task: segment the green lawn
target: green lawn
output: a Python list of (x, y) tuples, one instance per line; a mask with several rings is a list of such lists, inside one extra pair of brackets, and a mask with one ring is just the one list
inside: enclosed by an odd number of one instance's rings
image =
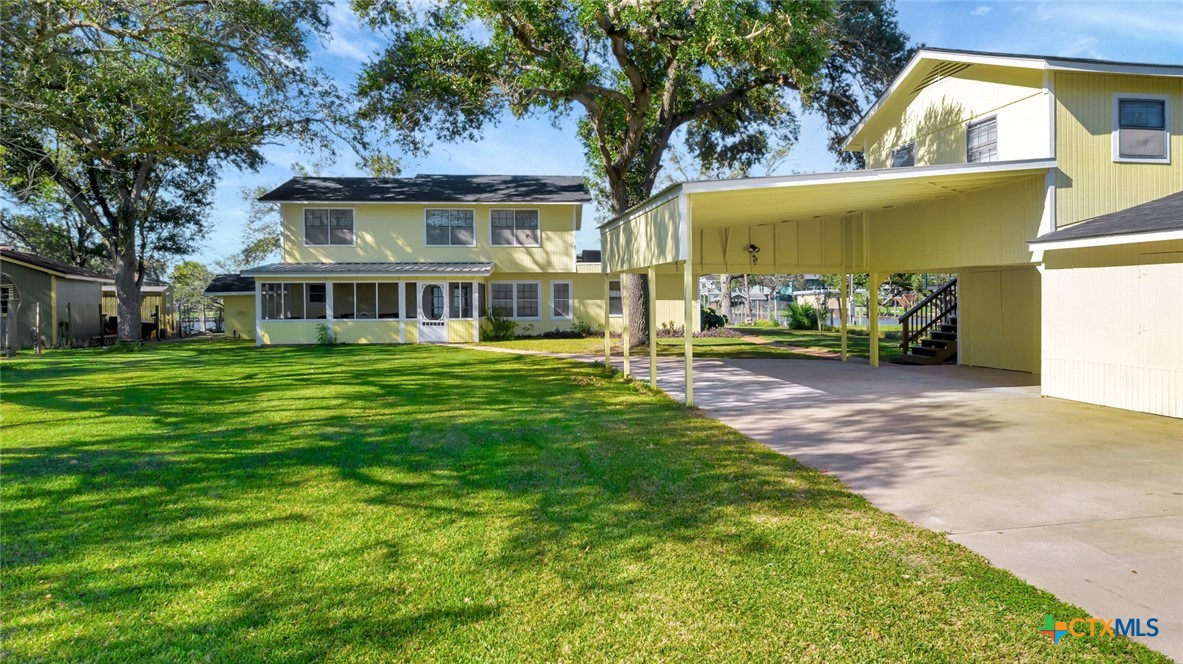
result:
[[(811, 330), (795, 330), (780, 328), (741, 327), (737, 329), (747, 334), (800, 347), (820, 349), (841, 352), (841, 337), (839, 332), (822, 332)], [(870, 339), (864, 331), (861, 335), (848, 333), (848, 351), (851, 356), (869, 357)], [(897, 358), (901, 355), (898, 339), (881, 339), (879, 341), (880, 358), (885, 361)]]
[[(738, 338), (699, 338), (693, 340), (695, 357), (726, 359), (757, 358), (802, 359), (816, 359), (812, 356), (772, 346), (755, 344)], [(584, 339), (524, 339), (500, 342), (481, 342), (483, 346), (566, 354), (603, 355), (603, 337)], [(658, 343), (658, 354), (662, 356), (682, 356), (684, 352), (684, 340), (672, 338), (659, 338)], [(648, 357), (647, 345), (633, 348), (632, 355)], [(619, 339), (615, 339), (612, 353), (618, 357), (622, 352)]]
[(87, 349), (2, 362), (2, 579), (4, 654), (12, 660), (392, 661), (671, 660), (932, 661), (936, 660), (1063, 661), (1162, 658), (1122, 638), (1065, 638), (1058, 646), (1038, 631), (1046, 612), (1062, 619), (1084, 615), (940, 536), (878, 511), (827, 475), (810, 470), (637, 385), (577, 362), (440, 347), (255, 348), (245, 343), (165, 344), (137, 354)]

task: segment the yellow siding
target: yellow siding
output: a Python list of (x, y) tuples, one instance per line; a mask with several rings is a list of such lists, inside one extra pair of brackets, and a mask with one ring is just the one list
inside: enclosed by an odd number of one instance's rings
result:
[[(1130, 207), (1183, 190), (1183, 80), (1176, 78), (1081, 74), (1057, 72), (1054, 79), (1057, 102), (1056, 121), (1057, 158), (1060, 171), (1057, 181), (1057, 227), (1063, 227), (1090, 218)], [(1112, 156), (1113, 93), (1136, 93), (1168, 95), (1171, 142), (1171, 164), (1114, 163)]]
[(1031, 264), (1034, 258), (1026, 243), (1037, 236), (1045, 202), (1045, 182), (1043, 177), (1035, 176), (1010, 184), (905, 207), (900, 207), (873, 213), (869, 225), (870, 266), (875, 271), (949, 271), (963, 267)]
[[(791, 272), (838, 272), (843, 264), (843, 235), (850, 235), (849, 223), (841, 217), (751, 225), (742, 225), (697, 229), (694, 250), (696, 271), (703, 273), (736, 273), (765, 274)], [(753, 256), (748, 250), (749, 245), (756, 245), (761, 250)]]
[(456, 320), (448, 320), (449, 343), (471, 343), (475, 342), (475, 333), (473, 320), (456, 319)]
[(303, 345), (316, 343), (317, 337), (316, 325), (325, 323), (322, 321), (277, 320), (266, 320), (261, 322), (261, 342), (265, 345)]
[(394, 320), (349, 320), (349, 321), (333, 321), (333, 335), (335, 340), (340, 343), (385, 344), (395, 344), (400, 343), (400, 330), (402, 323)]
[(1045, 256), (1042, 309), (1043, 323), (1042, 387), (1044, 395), (1175, 417), (1183, 417), (1183, 344), (1179, 343), (1183, 327), (1183, 241), (1052, 251)]
[(1036, 373), (1040, 372), (1040, 278), (1035, 267), (1013, 269), (991, 270), (969, 270), (960, 273), (958, 281), (959, 298), (958, 319), (958, 362), (962, 364)]
[[(292, 203), (282, 205), (284, 262), (459, 262), (484, 261), (497, 263), (497, 270), (512, 272), (552, 272), (573, 270), (575, 246), (574, 233), (578, 205), (427, 205), (419, 204), (305, 205)], [(355, 246), (305, 246), (303, 235), (303, 211), (305, 207), (341, 207), (354, 209)], [(539, 211), (541, 235), (539, 247), (493, 247), (490, 242), (490, 212), (494, 209), (535, 209)], [(425, 211), (429, 209), (472, 209), (475, 213), (476, 247), (452, 247), (426, 246)]]
[(938, 81), (913, 95), (901, 94), (878, 112), (864, 132), (866, 139), (865, 153), (868, 168), (883, 168), (889, 166), (891, 150), (915, 140), (917, 148), (916, 165), (964, 163), (966, 159), (965, 127), (969, 122), (995, 115), (998, 125), (999, 161), (1048, 157), (1050, 151), (1048, 102), (1042, 90), (1043, 80), (1041, 71), (973, 65), (955, 75)]
[(255, 339), (255, 299), (253, 295), (232, 295), (222, 297), (225, 335), (229, 338), (234, 338), (236, 333), (238, 338)]
[(602, 255), (608, 272), (631, 271), (680, 260), (680, 225), (678, 215), (678, 199), (674, 198), (602, 232), (601, 237)]

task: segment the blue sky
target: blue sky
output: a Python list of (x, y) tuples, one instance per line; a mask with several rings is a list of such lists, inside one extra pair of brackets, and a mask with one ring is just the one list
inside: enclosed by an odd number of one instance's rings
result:
[[(897, 1), (900, 24), (914, 42), (936, 47), (1158, 63), (1183, 64), (1183, 1), (1159, 2), (999, 2), (919, 1)], [(403, 174), (436, 173), (582, 174), (584, 161), (572, 118), (556, 129), (546, 120), (516, 121), (508, 117), (476, 143), (438, 144), (428, 157), (402, 157)], [(275, 145), (264, 150), (270, 163), (257, 173), (223, 172), (212, 215), (212, 232), (195, 258), (206, 263), (236, 250), (245, 213), (239, 190), (243, 186), (278, 185), (291, 176), (290, 164), (297, 161), (307, 164), (317, 159), (292, 145)], [(382, 46), (381, 38), (363, 27), (349, 9), (345, 0), (332, 9), (332, 35), (314, 61), (348, 89), (364, 61)], [(819, 119), (806, 115), (802, 122), (801, 138), (792, 155), (771, 174), (832, 171), (836, 165), (825, 147), (826, 137)], [(344, 151), (325, 171), (325, 175), (365, 175), (355, 168), (356, 157)], [(579, 248), (597, 248), (599, 240), (593, 223), (586, 223), (577, 238)], [(585, 219), (593, 219), (595, 210), (585, 209)]]

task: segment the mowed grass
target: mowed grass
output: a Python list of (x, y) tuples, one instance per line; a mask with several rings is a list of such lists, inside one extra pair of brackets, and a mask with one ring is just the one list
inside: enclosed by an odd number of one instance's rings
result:
[(10, 660), (421, 661), (529, 660), (1064, 661), (1162, 658), (1122, 638), (1066, 638), (1058, 646), (1038, 631), (1045, 613), (1064, 619), (1084, 615), (943, 538), (879, 511), (826, 475), (813, 471), (638, 385), (576, 362), (438, 347), (255, 348), (246, 344), (200, 342), (124, 354), (98, 350), (53, 353), (1, 363), (4, 653)]
[[(745, 333), (765, 339), (805, 348), (825, 350), (836, 352), (841, 352), (841, 336), (839, 332), (825, 332), (813, 330), (795, 330), (783, 328), (741, 327), (737, 329)], [(861, 335), (848, 334), (848, 354), (857, 357), (869, 357), (870, 349), (870, 338), (864, 331)], [(899, 339), (886, 339), (880, 338), (879, 343), (880, 358), (885, 361), (896, 359), (901, 355), (900, 343)]]

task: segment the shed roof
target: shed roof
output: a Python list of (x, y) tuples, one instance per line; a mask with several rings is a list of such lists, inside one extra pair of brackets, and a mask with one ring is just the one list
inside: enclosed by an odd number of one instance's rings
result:
[(255, 290), (255, 279), (252, 277), (245, 277), (239, 274), (236, 273), (232, 274), (217, 274), (204, 291), (206, 295), (217, 296), (229, 294), (244, 293), (249, 293), (253, 294)]
[(68, 278), (92, 281), (114, 282), (109, 276), (38, 255), (4, 247), (0, 249), (0, 260), (10, 261), (64, 278)]
[(1183, 191), (1181, 191), (1146, 203), (1115, 212), (1095, 217), (1039, 237), (1031, 241), (1030, 245), (1046, 245), (1069, 242), (1122, 237), (1132, 241), (1148, 239), (1150, 235), (1173, 231), (1183, 231)]
[(412, 178), (325, 177), (296, 177), (264, 195), (258, 200), (271, 202), (294, 201), (325, 202), (438, 202), (503, 203), (584, 203), (592, 200), (582, 176), (476, 175), (418, 175)]

